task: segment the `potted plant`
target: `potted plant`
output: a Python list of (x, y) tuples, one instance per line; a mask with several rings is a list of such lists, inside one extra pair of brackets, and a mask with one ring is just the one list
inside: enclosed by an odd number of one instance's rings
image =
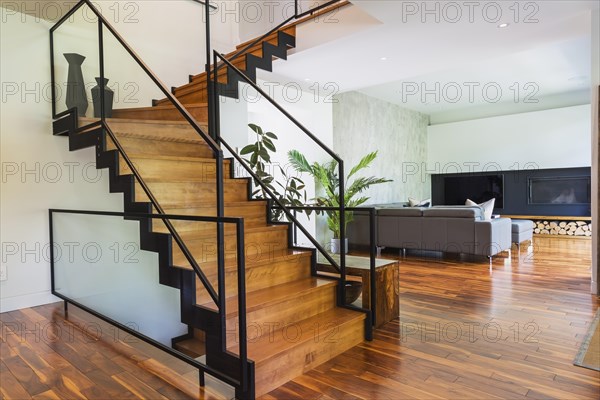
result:
[[(250, 129), (256, 133), (256, 141), (244, 147), (239, 153), (248, 158), (243, 158), (260, 180), (277, 198), (284, 206), (290, 206), (294, 207), (303, 206), (306, 202), (306, 194), (304, 182), (298, 177), (288, 175), (284, 169), (278, 165), (280, 175), (278, 180), (271, 172), (271, 154), (276, 152), (276, 142), (278, 138), (273, 132), (266, 132), (258, 125), (252, 123), (248, 125)], [(269, 197), (264, 189), (255, 178), (254, 183), (255, 189), (252, 194), (252, 197), (262, 199), (268, 199)], [(281, 221), (285, 215), (282, 209), (274, 209), (271, 215), (272, 221)]]
[[(339, 207), (339, 187), (338, 164), (336, 160), (323, 164), (316, 162), (311, 164), (298, 150), (290, 150), (288, 154), (288, 159), (296, 171), (310, 174), (322, 186), (324, 194), (313, 199), (317, 206), (328, 207)], [(374, 177), (353, 177), (360, 171), (369, 167), (379, 153), (375, 151), (368, 154), (362, 158), (358, 164), (351, 169), (345, 180), (346, 186), (344, 197), (344, 203), (347, 208), (358, 207), (370, 199), (364, 196), (356, 197), (373, 185), (392, 182), (388, 179)], [(340, 211), (327, 211), (327, 224), (333, 235), (331, 242), (331, 252), (340, 253)], [(345, 214), (345, 226), (353, 220), (353, 213), (348, 210)], [(344, 252), (348, 251), (347, 237), (344, 244)]]

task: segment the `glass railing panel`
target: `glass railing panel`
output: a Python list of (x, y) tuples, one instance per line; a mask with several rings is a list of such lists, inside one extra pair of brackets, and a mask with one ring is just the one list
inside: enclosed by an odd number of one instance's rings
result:
[[(106, 82), (105, 103), (106, 118), (151, 119), (152, 112), (144, 113), (144, 108), (152, 107), (152, 99), (163, 99), (165, 96), (158, 86), (154, 83), (150, 77), (129, 53), (108, 28), (103, 26), (104, 77)], [(118, 110), (127, 110), (121, 115)], [(181, 119), (178, 112), (176, 118)], [(134, 109), (138, 113), (133, 113)]]
[[(269, 100), (266, 95), (269, 89), (264, 86), (264, 94), (243, 80), (243, 77), (231, 69), (227, 71), (223, 66), (219, 75), (220, 89), (219, 93), (220, 129), (221, 137), (237, 155), (241, 160), (236, 161), (235, 170), (236, 177), (250, 177), (249, 169), (260, 178), (267, 188), (260, 185), (256, 180), (252, 180), (252, 199), (271, 199), (270, 191), (284, 206), (292, 207), (321, 205), (338, 206), (339, 193), (337, 185), (338, 167), (334, 157), (326, 148), (332, 144), (323, 139), (322, 145), (310, 138), (306, 131)], [(334, 222), (329, 226), (327, 214), (296, 210), (296, 219), (300, 222), (295, 231), (296, 244), (300, 248), (316, 248), (326, 253), (323, 260), (328, 260), (328, 255), (333, 253), (330, 244), (330, 239), (339, 234)], [(292, 221), (281, 209), (275, 209), (270, 216), (270, 223), (283, 223)], [(286, 242), (275, 246), (283, 251), (289, 250)], [(320, 173), (325, 173), (328, 177), (320, 179)], [(331, 187), (329, 192), (324, 183)]]
[(171, 339), (187, 333), (187, 326), (181, 322), (180, 290), (159, 284), (159, 257), (157, 252), (143, 250), (140, 238), (140, 221), (124, 220), (124, 217), (54, 213), (53, 218), (54, 277), (55, 291), (62, 295), (137, 331), (163, 344), (171, 346)]
[(100, 76), (99, 64), (98, 21), (95, 15), (85, 3), (77, 10), (61, 25), (53, 32), (54, 86), (55, 93), (54, 104), (56, 115), (69, 109), (76, 107), (78, 112), (78, 116), (85, 119), (80, 121), (80, 127), (98, 120), (100, 115), (94, 113), (93, 100), (93, 88), (97, 85), (96, 78)]

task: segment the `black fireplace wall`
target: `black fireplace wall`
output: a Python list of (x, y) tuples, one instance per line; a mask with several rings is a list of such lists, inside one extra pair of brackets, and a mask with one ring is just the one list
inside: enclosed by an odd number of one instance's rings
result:
[(432, 175), (432, 205), (446, 205), (445, 192), (445, 177), (473, 176), (494, 175), (502, 174), (504, 178), (503, 188), (504, 194), (504, 207), (494, 209), (494, 214), (545, 216), (591, 216), (591, 207), (589, 203), (581, 204), (529, 204), (529, 180), (533, 178), (565, 178), (580, 177), (587, 178), (591, 177), (591, 167), (577, 168), (547, 169), (508, 171), (491, 171), (478, 173), (448, 174), (438, 174)]

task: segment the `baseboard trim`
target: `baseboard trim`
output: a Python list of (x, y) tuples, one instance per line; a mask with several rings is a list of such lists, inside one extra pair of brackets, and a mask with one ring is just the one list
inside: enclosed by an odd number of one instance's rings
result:
[(0, 313), (8, 312), (15, 310), (43, 305), (61, 301), (59, 298), (52, 295), (50, 291), (45, 291), (45, 292), (2, 298), (0, 298)]

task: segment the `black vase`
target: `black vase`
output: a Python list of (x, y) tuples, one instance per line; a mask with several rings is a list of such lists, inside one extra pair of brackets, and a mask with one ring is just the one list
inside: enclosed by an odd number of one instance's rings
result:
[(78, 116), (85, 116), (88, 107), (88, 103), (86, 95), (85, 84), (81, 66), (86, 57), (76, 53), (63, 53), (64, 56), (69, 64), (67, 82), (66, 101), (66, 105), (68, 109), (76, 107), (77, 109)]
[(101, 87), (104, 91), (104, 109), (105, 117), (108, 118), (112, 117), (112, 112), (114, 95), (114, 91), (110, 89), (107, 85), (109, 79), (104, 78), (103, 80), (99, 77), (95, 78), (97, 85), (91, 89), (94, 111), (94, 117), (101, 118)]

